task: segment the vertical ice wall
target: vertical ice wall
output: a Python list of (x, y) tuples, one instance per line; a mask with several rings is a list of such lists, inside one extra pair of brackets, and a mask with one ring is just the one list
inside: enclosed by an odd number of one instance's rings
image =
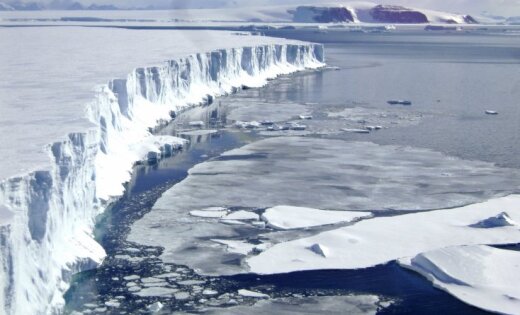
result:
[(92, 103), (87, 105), (87, 116), (93, 124), (93, 128), (69, 135), (65, 138), (48, 146), (49, 167), (17, 178), (11, 178), (0, 182), (0, 314), (48, 314), (59, 313), (64, 303), (62, 295), (67, 289), (72, 275), (82, 270), (96, 267), (104, 258), (104, 250), (91, 238), (96, 216), (103, 211), (107, 201), (120, 195), (124, 191), (123, 183), (129, 180), (133, 163), (141, 157), (138, 148), (143, 140), (150, 136), (148, 128), (157, 125), (158, 121), (169, 119), (170, 113), (203, 102), (205, 98), (230, 92), (239, 86), (261, 86), (270, 78), (308, 68), (317, 68), (323, 66), (324, 54), (322, 45), (310, 44), (267, 45), (223, 50), (192, 55), (182, 59), (170, 61), (155, 67), (139, 68), (131, 72), (126, 79), (116, 79), (99, 88)]

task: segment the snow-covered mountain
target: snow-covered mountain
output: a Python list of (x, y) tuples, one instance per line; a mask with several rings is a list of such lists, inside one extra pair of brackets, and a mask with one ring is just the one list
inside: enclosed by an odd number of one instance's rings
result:
[[(478, 23), (477, 19), (467, 14), (459, 14), (393, 5), (383, 5), (370, 2), (360, 2), (344, 1), (331, 4), (303, 5), (277, 5), (253, 7), (235, 7), (215, 9), (178, 9), (167, 11), (163, 14), (158, 11), (154, 11), (154, 16), (146, 15), (148, 18), (164, 20), (165, 16), (169, 20), (173, 20), (185, 22), (250, 22), (260, 23), (264, 22), (299, 23), (375, 23), (408, 24), (440, 23), (445, 24), (473, 24)], [(6, 2), (4, 7), (16, 10), (38, 10), (42, 9), (63, 10), (84, 10), (99, 11), (108, 10), (117, 11), (118, 7), (111, 5), (95, 5), (85, 6), (78, 2), (56, 0), (43, 7), (34, 3)], [(135, 19), (142, 18), (143, 11), (133, 11), (137, 14), (130, 13)], [(0, 3), (0, 11), (2, 7)]]
[(405, 24), (440, 23), (455, 24), (473, 24), (478, 23), (476, 19), (469, 15), (454, 14), (450, 13), (391, 5), (377, 5), (370, 3), (357, 3), (357, 4), (329, 6), (300, 6), (293, 10), (288, 11), (291, 15), (294, 22), (328, 23), (335, 22), (358, 23), (382, 23)]

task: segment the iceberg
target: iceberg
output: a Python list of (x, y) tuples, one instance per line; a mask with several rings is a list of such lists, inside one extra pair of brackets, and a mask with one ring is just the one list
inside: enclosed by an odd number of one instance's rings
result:
[(483, 245), (475, 245), (473, 246), (461, 246), (444, 248), (423, 253), (411, 258), (404, 258), (399, 260), (400, 265), (417, 272), (432, 282), (434, 286), (445, 291), (464, 302), (479, 308), (496, 313), (509, 314), (520, 314), (520, 263), (520, 252), (495, 248)]
[[(300, 70), (323, 66), (324, 54), (322, 45), (257, 36), (236, 36), (229, 32), (167, 31), (145, 31), (111, 28), (56, 27), (52, 28), (0, 28), (2, 43), (0, 70), (3, 74), (0, 80), (0, 131), (4, 136), (0, 138), (3, 161), (0, 167), (0, 277), (0, 314), (57, 314), (64, 304), (63, 295), (73, 274), (100, 264), (105, 256), (103, 248), (94, 241), (92, 234), (96, 216), (102, 212), (110, 201), (124, 192), (123, 183), (129, 180), (132, 167), (137, 160), (145, 158), (149, 152), (159, 152), (164, 145), (180, 144), (180, 140), (152, 138), (149, 130), (160, 122), (171, 120), (172, 113), (204, 102), (208, 97), (225, 94), (242, 85), (261, 86), (270, 78)], [(24, 49), (20, 49), (20, 38), (24, 39)]]

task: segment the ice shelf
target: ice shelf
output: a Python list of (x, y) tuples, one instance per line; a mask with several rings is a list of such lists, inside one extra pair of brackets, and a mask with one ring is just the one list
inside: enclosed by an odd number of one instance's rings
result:
[(15, 314), (46, 314), (59, 312), (64, 303), (63, 296), (73, 273), (98, 265), (104, 258), (104, 251), (91, 236), (95, 217), (105, 209), (106, 201), (123, 193), (122, 183), (129, 180), (132, 164), (149, 150), (158, 150), (162, 143), (176, 146), (176, 139), (152, 138), (147, 128), (157, 125), (158, 121), (170, 119), (170, 112), (198, 104), (210, 95), (221, 95), (243, 85), (261, 86), (270, 78), (300, 70), (322, 66), (324, 59), (322, 45), (247, 35), (237, 36), (229, 32), (205, 31), (173, 31), (67, 27), (29, 28), (0, 28), (1, 47), (0, 56), (0, 152), (2, 159), (0, 166), (0, 252), (0, 313)]

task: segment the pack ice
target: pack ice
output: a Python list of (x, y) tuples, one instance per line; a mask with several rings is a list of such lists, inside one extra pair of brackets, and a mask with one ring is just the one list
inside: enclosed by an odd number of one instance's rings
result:
[(81, 270), (94, 267), (103, 260), (104, 251), (91, 237), (96, 215), (103, 211), (107, 201), (123, 192), (123, 182), (129, 180), (132, 164), (148, 151), (156, 151), (167, 145), (173, 146), (182, 144), (177, 138), (151, 138), (148, 128), (157, 125), (158, 121), (170, 119), (170, 113), (202, 102), (207, 96), (226, 93), (241, 85), (260, 86), (269, 78), (303, 69), (321, 67), (324, 58), (322, 45), (253, 36), (236, 36), (228, 32), (204, 31), (151, 31), (116, 29), (60, 27), (40, 28), (0, 28), (2, 47), (0, 51), (0, 147), (2, 159), (0, 176), (0, 314), (41, 314), (58, 313), (63, 304), (62, 294), (68, 287), (71, 275)]

